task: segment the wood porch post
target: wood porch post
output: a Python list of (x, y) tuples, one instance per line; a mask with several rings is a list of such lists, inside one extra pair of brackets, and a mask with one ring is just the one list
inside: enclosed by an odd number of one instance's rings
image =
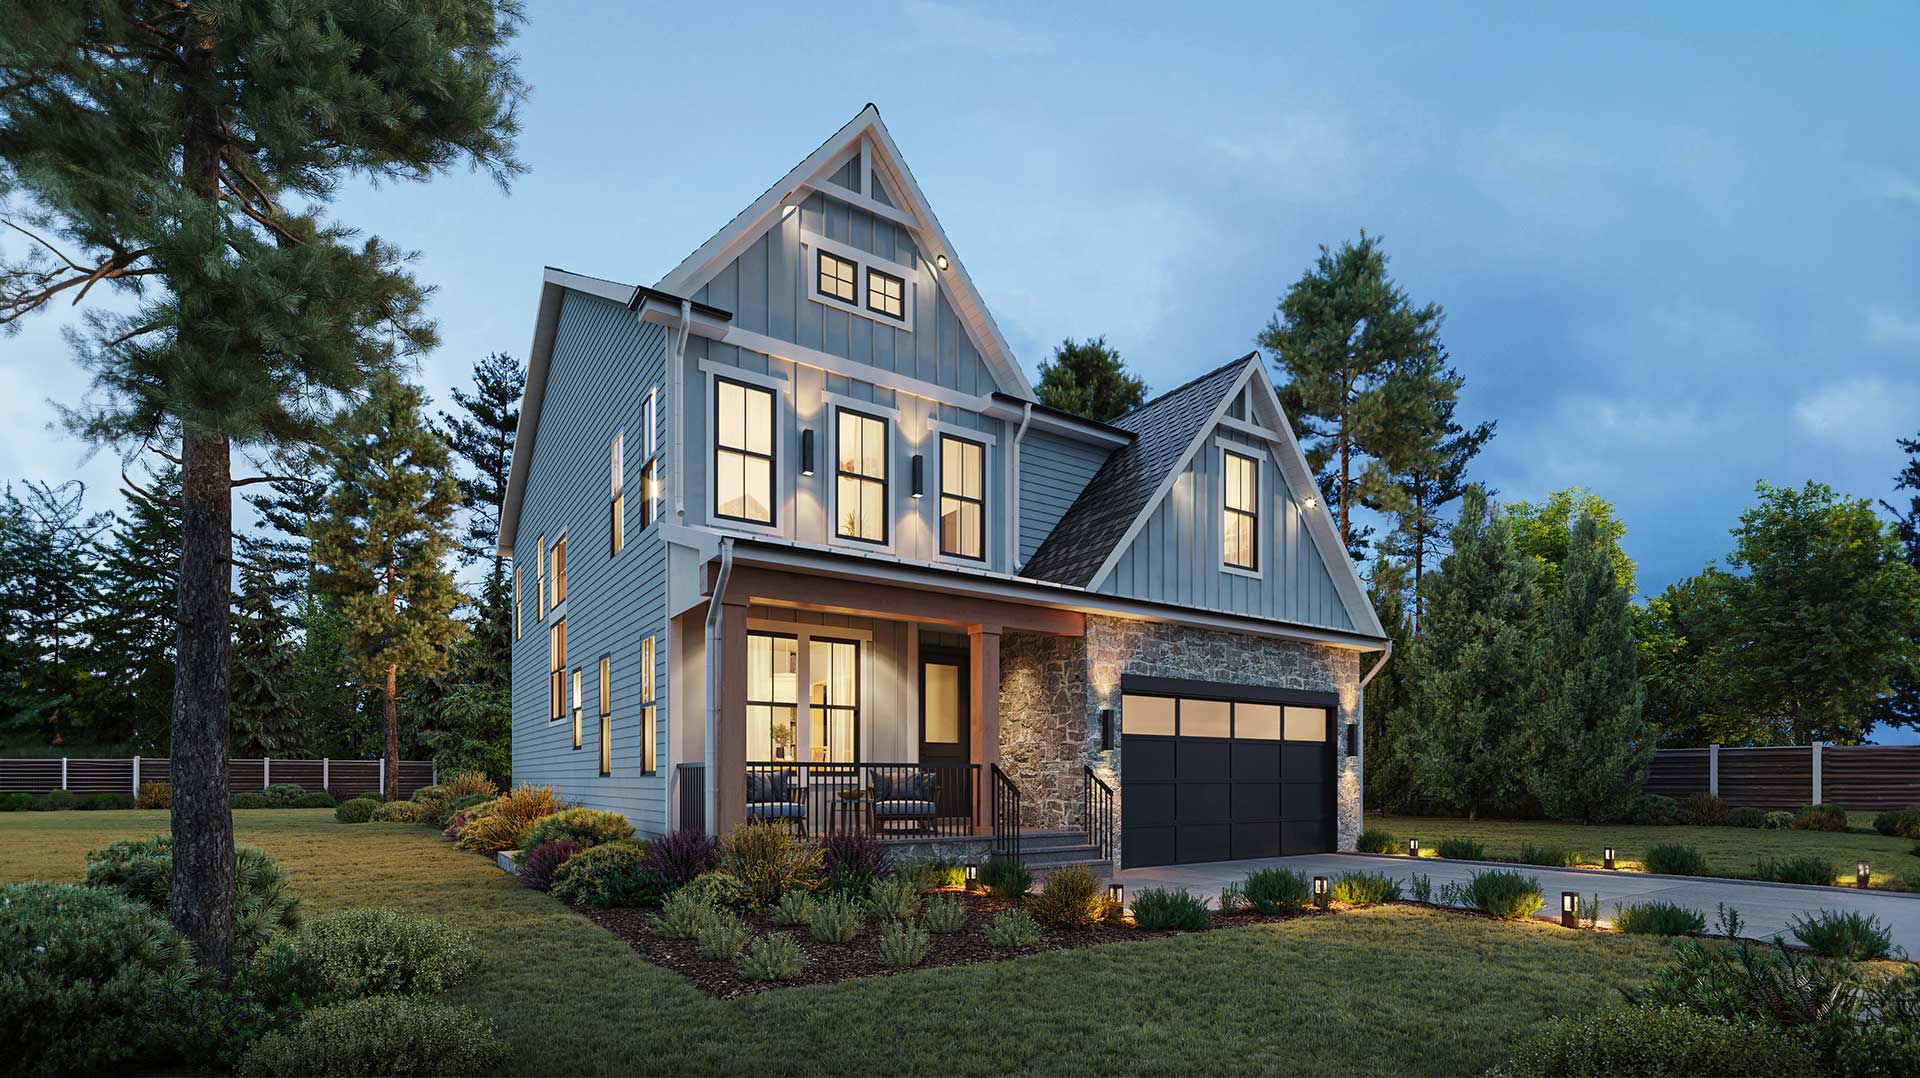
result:
[(978, 769), (974, 826), (976, 833), (990, 833), (992, 824), (989, 818), (991, 803), (991, 765), (998, 763), (1000, 748), (1000, 660), (1001, 627), (997, 625), (974, 625), (969, 627), (970, 659), (970, 758)]
[(714, 739), (716, 773), (707, 777), (715, 792), (715, 812), (709, 826), (716, 835), (724, 837), (744, 821), (746, 799), (747, 599), (722, 599), (720, 654), (707, 657), (710, 661), (719, 663), (720, 703)]

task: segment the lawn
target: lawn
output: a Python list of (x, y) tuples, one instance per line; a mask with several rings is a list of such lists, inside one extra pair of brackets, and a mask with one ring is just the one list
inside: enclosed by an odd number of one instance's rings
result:
[[(1450, 836), (1482, 842), (1490, 859), (1516, 860), (1525, 844), (1574, 850), (1583, 865), (1601, 868), (1603, 847), (1615, 846), (1617, 868), (1643, 871), (1642, 857), (1650, 846), (1668, 844), (1692, 846), (1700, 851), (1715, 876), (1753, 879), (1756, 861), (1809, 855), (1827, 858), (1839, 872), (1838, 883), (1851, 886), (1856, 880), (1856, 863), (1864, 859), (1872, 865), (1871, 886), (1920, 891), (1920, 858), (1913, 855), (1916, 842), (1870, 832), (1773, 831), (1730, 827), (1589, 825), (1533, 820), (1470, 820), (1454, 818), (1384, 816), (1368, 816), (1366, 826), (1385, 829), (1397, 836), (1400, 851), (1409, 838), (1417, 838), (1428, 856), (1437, 842)], [(1865, 830), (1873, 814), (1852, 814), (1852, 826)]]
[[(341, 825), (325, 810), (236, 811), (236, 836), (288, 865), (310, 912), (371, 903), (414, 906), (466, 924), (487, 953), (481, 970), (451, 996), (490, 1015), (516, 1051), (512, 1069), (522, 1073), (868, 1073), (1145, 1072), (1480, 1073), (1547, 1016), (1599, 1007), (1651, 973), (1668, 949), (1657, 941), (1496, 922), (1412, 907), (1386, 907), (1194, 935), (1050, 953), (1014, 960), (769, 992), (726, 1002), (705, 996), (674, 974), (650, 965), (610, 934), (544, 895), (521, 889), (480, 857), (456, 851), (431, 831), (411, 825)], [(34, 812), (0, 815), (0, 881), (80, 878), (86, 849), (165, 829), (165, 812)]]

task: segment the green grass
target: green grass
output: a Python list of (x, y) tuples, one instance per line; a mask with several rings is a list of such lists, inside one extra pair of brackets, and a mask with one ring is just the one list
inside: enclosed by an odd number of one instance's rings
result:
[[(1263, 1065), (1313, 1073), (1479, 1074), (1548, 1016), (1585, 1011), (1646, 979), (1667, 956), (1664, 943), (1394, 906), (831, 985), (788, 989), (721, 1003), (700, 994), (677, 976), (651, 966), (606, 932), (416, 825), (341, 825), (324, 809), (235, 812), (238, 840), (265, 850), (288, 866), (310, 912), (370, 904), (410, 906), (463, 922), (486, 952), (482, 967), (448, 998), (485, 1012), (516, 1050), (510, 1066), (520, 1073), (1114, 1073), (1240, 1072)], [(84, 850), (166, 828), (165, 812), (126, 812), (0, 815), (0, 879), (79, 879)]]
[[(1826, 858), (1838, 868), (1837, 885), (1853, 886), (1857, 861), (1872, 863), (1871, 888), (1920, 891), (1920, 857), (1916, 857), (1912, 840), (1855, 832), (1771, 831), (1736, 827), (1593, 825), (1535, 821), (1369, 816), (1365, 824), (1408, 836), (1436, 836), (1455, 836), (1481, 842), (1489, 859), (1518, 861), (1525, 846), (1558, 847), (1580, 851), (1580, 866), (1600, 868), (1603, 846), (1615, 846), (1617, 868), (1644, 872), (1644, 851), (1655, 845), (1676, 844), (1697, 847), (1714, 876), (1753, 879), (1758, 861), (1812, 855)], [(1870, 829), (1872, 813), (1853, 813), (1849, 820), (1854, 828)]]

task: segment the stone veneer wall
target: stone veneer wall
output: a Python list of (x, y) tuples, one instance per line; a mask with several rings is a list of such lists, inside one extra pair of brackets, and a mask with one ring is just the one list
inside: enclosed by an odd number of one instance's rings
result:
[(1001, 766), (1022, 791), (1021, 816), (1025, 828), (1064, 829), (1083, 826), (1083, 751), (1087, 741), (1087, 670), (1085, 641), (1081, 638), (1009, 632), (1001, 640)]
[[(1121, 707), (1121, 676), (1130, 674), (1336, 693), (1340, 699), (1334, 735), (1341, 738), (1346, 724), (1360, 721), (1360, 654), (1349, 650), (1183, 626), (1089, 615), (1086, 619), (1086, 706), (1081, 718), (1086, 762), (1116, 790), (1116, 829), (1120, 800), (1126, 795), (1119, 778), (1125, 720)], [(1336, 747), (1336, 834), (1338, 850), (1353, 851), (1361, 825), (1361, 758), (1350, 758)], [(1099, 710), (1112, 706), (1118, 717), (1112, 751), (1099, 750)], [(1116, 868), (1119, 863), (1116, 834)]]

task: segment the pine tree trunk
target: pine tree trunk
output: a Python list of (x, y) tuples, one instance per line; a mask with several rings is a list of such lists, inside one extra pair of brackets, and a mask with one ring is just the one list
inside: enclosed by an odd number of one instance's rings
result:
[(383, 691), (386, 732), (385, 754), (387, 759), (387, 785), (386, 796), (389, 801), (400, 800), (399, 755), (397, 736), (397, 667), (390, 664), (386, 669)]
[(230, 971), (233, 959), (236, 883), (228, 768), (229, 738), (231, 562), (231, 477), (228, 439), (223, 436), (188, 432), (182, 443), (182, 543), (177, 612), (177, 668), (171, 714), (170, 820), (173, 837), (173, 860), (169, 904), (172, 921), (192, 944), (201, 965)]

